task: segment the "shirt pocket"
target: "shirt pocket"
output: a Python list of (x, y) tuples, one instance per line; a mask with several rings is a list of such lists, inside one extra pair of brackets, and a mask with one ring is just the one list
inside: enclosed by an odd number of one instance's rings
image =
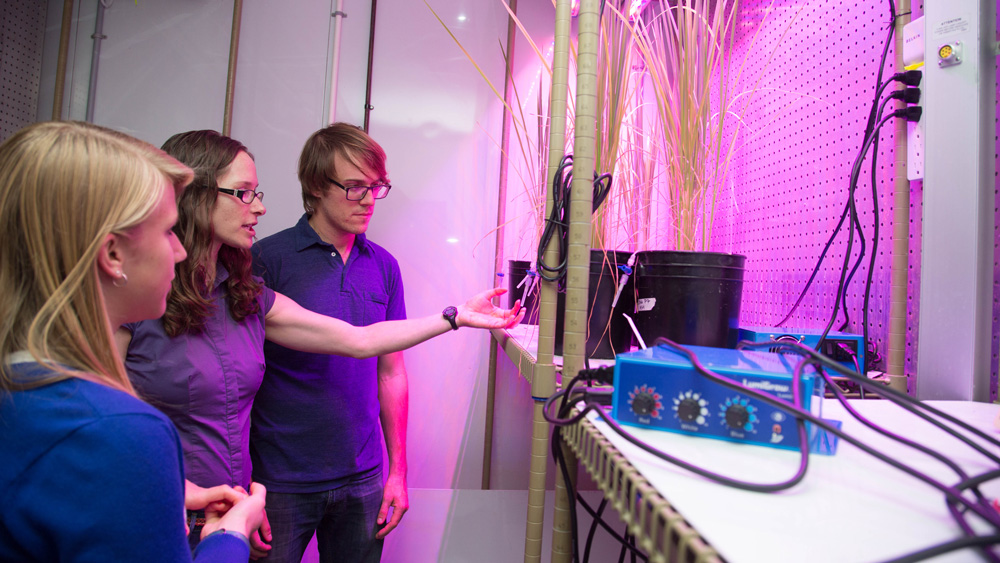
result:
[(362, 305), (364, 313), (364, 326), (387, 320), (386, 319), (388, 304), (388, 295), (383, 291), (366, 290), (362, 292), (363, 297), (363, 301)]

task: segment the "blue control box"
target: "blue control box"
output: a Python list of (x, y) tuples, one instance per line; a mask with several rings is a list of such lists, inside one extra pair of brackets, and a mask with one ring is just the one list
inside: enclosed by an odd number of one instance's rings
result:
[[(817, 351), (853, 370), (865, 375), (865, 348), (862, 335), (834, 331), (830, 331), (825, 339), (822, 348)], [(815, 349), (823, 333), (823, 329), (807, 329), (764, 327), (740, 327), (738, 333), (738, 340), (745, 340), (757, 343), (768, 342), (793, 341), (808, 347)]]
[[(664, 345), (622, 354), (616, 357), (611, 415), (621, 424), (669, 431), (685, 434), (794, 450), (800, 449), (796, 420), (787, 410), (773, 406), (749, 394), (728, 388), (699, 374), (685, 356)], [(751, 389), (768, 393), (792, 403), (792, 374), (799, 357), (768, 352), (688, 346), (705, 368)], [(810, 366), (803, 372), (800, 388), (802, 409), (813, 412), (814, 390), (821, 395), (822, 381)], [(836, 447), (836, 439), (808, 423), (810, 450), (815, 453), (834, 454)]]

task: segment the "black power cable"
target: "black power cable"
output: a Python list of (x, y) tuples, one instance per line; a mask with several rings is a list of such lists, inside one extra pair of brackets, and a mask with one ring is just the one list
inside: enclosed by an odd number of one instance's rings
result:
[[(801, 303), (815, 278), (828, 251), (848, 215), (852, 218), (849, 227), (849, 240), (853, 240), (853, 229), (858, 228), (861, 246), (857, 260), (845, 282), (842, 274), (835, 300), (835, 307), (830, 324), (836, 321), (837, 309), (842, 303), (845, 318), (840, 330), (846, 329), (850, 323), (850, 317), (847, 305), (847, 290), (865, 256), (865, 240), (855, 205), (854, 194), (857, 186), (849, 186), (849, 198), (839, 222), (817, 261), (812, 273), (793, 307), (777, 326), (784, 326)], [(894, 0), (889, 0), (890, 18), (887, 37), (884, 43), (876, 81), (878, 85), (867, 120), (863, 142), (871, 135), (876, 119), (876, 109), (883, 91), (890, 83), (898, 81), (911, 86), (919, 84), (921, 75), (920, 71), (907, 71), (896, 74), (886, 82), (882, 81), (889, 46), (894, 35), (897, 16)], [(874, 215), (875, 221), (869, 273), (865, 287), (865, 297), (863, 307), (863, 331), (862, 349), (865, 354), (866, 365), (861, 367), (866, 371), (878, 354), (870, 354), (868, 347), (869, 342), (868, 309), (871, 286), (872, 270), (877, 252), (879, 225), (876, 180), (878, 143), (876, 139), (871, 168)], [(850, 262), (848, 253), (843, 270)], [(818, 344), (822, 346), (822, 339)]]
[[(573, 155), (565, 155), (555, 173), (553, 180), (553, 204), (539, 243), (536, 260), (536, 269), (539, 276), (548, 281), (558, 281), (565, 276), (567, 264), (567, 249), (568, 217), (572, 180)], [(612, 176), (608, 173), (599, 175), (594, 171), (592, 213), (596, 211), (608, 196), (612, 185)], [(558, 236), (560, 263), (551, 267), (546, 261), (544, 255), (551, 242)]]
[[(776, 326), (781, 327), (787, 323), (800, 305), (816, 277), (827, 253), (830, 249), (850, 211), (850, 204), (846, 203), (839, 221), (825, 245), (810, 276), (796, 301), (788, 313)], [(900, 82), (909, 86), (915, 86), (919, 84), (921, 75), (920, 71), (908, 71), (902, 73), (898, 73), (882, 84), (878, 90), (879, 96), (885, 87), (894, 82)], [(870, 128), (866, 126), (866, 132), (862, 142), (870, 136)]]
[[(627, 539), (619, 535), (604, 522), (594, 511), (584, 499), (575, 492), (562, 451), (563, 443), (559, 425), (554, 429), (551, 441), (551, 452), (556, 465), (561, 473), (569, 502), (571, 526), (572, 558), (574, 562), (579, 563), (578, 540), (578, 523), (576, 513), (576, 508), (578, 501), (594, 518), (594, 523), (589, 534), (585, 554), (585, 562), (589, 559), (590, 541), (594, 531), (593, 527), (599, 522), (624, 548), (632, 551), (633, 561), (637, 556), (644, 561), (648, 561), (647, 557), (637, 550), (635, 546), (628, 543)], [(582, 380), (590, 381), (594, 379), (607, 383), (613, 380), (613, 367), (605, 366), (592, 370), (584, 370), (569, 383), (566, 390), (571, 390)], [(554, 398), (561, 395), (562, 399), (558, 417), (563, 418), (572, 410), (572, 404), (567, 401), (568, 394), (555, 394), (545, 404), (550, 405)], [(589, 396), (592, 392), (588, 389), (583, 391), (585, 396)]]
[[(877, 140), (879, 131), (888, 121), (894, 118), (904, 118), (910, 121), (919, 121), (923, 109), (919, 107), (907, 107), (893, 112), (877, 123), (872, 134), (866, 139), (852, 169), (849, 187), (849, 206), (852, 212), (855, 212), (854, 205), (854, 194), (864, 157), (872, 143)], [(844, 262), (841, 269), (841, 274), (833, 312), (817, 344), (817, 348), (821, 347), (837, 317), (840, 303), (839, 297), (846, 287), (845, 280), (850, 261), (853, 242), (853, 228), (849, 234), (847, 245), (844, 255)], [(867, 343), (863, 343), (866, 348)]]
[[(1000, 535), (977, 536), (966, 520), (968, 515), (975, 515), (1000, 532), (1000, 514), (975, 487), (989, 480), (1000, 478), (1000, 469), (969, 477), (964, 470), (945, 456), (926, 447), (874, 425), (851, 408), (842, 393), (834, 392), (849, 414), (879, 433), (932, 457), (952, 470), (961, 480), (957, 486), (950, 486), (912, 467), (881, 452), (794, 404), (757, 390), (747, 388), (705, 368), (691, 351), (664, 339), (658, 339), (657, 344), (667, 346), (685, 356), (698, 373), (717, 384), (731, 388), (788, 412), (801, 426), (807, 421), (878, 459), (918, 479), (944, 493), (949, 510), (965, 534), (965, 538), (936, 545), (902, 557), (900, 561), (917, 561), (966, 547), (983, 547), (983, 554), (991, 560), (1000, 561), (986, 546), (1000, 544)], [(905, 394), (873, 381), (808, 347), (792, 342), (775, 342), (757, 343), (741, 342), (739, 347), (753, 349), (761, 348), (795, 353), (805, 357), (795, 366), (793, 378), (793, 397), (800, 398), (797, 387), (806, 367), (813, 365), (825, 379), (825, 369), (834, 371), (918, 416), (968, 445), (1000, 467), (1000, 457), (960, 431), (964, 431), (995, 447), (1000, 447), (1000, 441), (969, 424)], [(574, 424), (593, 411), (626, 440), (663, 460), (688, 468), (689, 464), (677, 463), (675, 458), (648, 445), (626, 432), (596, 404), (588, 400), (581, 411), (568, 419), (570, 399), (574, 394), (574, 388), (581, 379), (591, 378), (608, 381), (607, 368), (581, 371), (565, 389), (550, 397), (543, 410), (544, 418), (557, 425)], [(550, 415), (551, 405), (560, 398), (562, 402), (558, 419)], [(907, 108), (893, 113), (916, 117), (919, 113), (919, 108)], [(966, 498), (962, 493), (971, 490), (975, 499)], [(587, 391), (575, 391), (576, 395), (586, 398)], [(888, 116), (879, 123), (880, 127), (894, 116)], [(700, 469), (694, 473), (705, 476), (708, 472)], [(800, 446), (807, 442), (800, 435)]]

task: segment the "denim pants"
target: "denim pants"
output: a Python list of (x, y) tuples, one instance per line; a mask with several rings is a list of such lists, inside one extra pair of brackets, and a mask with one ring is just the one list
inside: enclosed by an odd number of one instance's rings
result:
[(321, 563), (379, 563), (384, 540), (376, 540), (375, 535), (379, 527), (376, 523), (383, 495), (382, 473), (373, 475), (332, 490), (314, 493), (267, 493), (266, 510), (272, 531), (271, 548), (265, 563), (299, 563), (315, 530)]

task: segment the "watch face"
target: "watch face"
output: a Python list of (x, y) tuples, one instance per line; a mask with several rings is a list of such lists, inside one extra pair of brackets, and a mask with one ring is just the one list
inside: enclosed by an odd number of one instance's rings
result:
[(454, 306), (449, 306), (444, 309), (442, 313), (443, 317), (447, 319), (451, 325), (453, 330), (457, 330), (458, 326), (456, 322), (457, 312), (457, 308)]

